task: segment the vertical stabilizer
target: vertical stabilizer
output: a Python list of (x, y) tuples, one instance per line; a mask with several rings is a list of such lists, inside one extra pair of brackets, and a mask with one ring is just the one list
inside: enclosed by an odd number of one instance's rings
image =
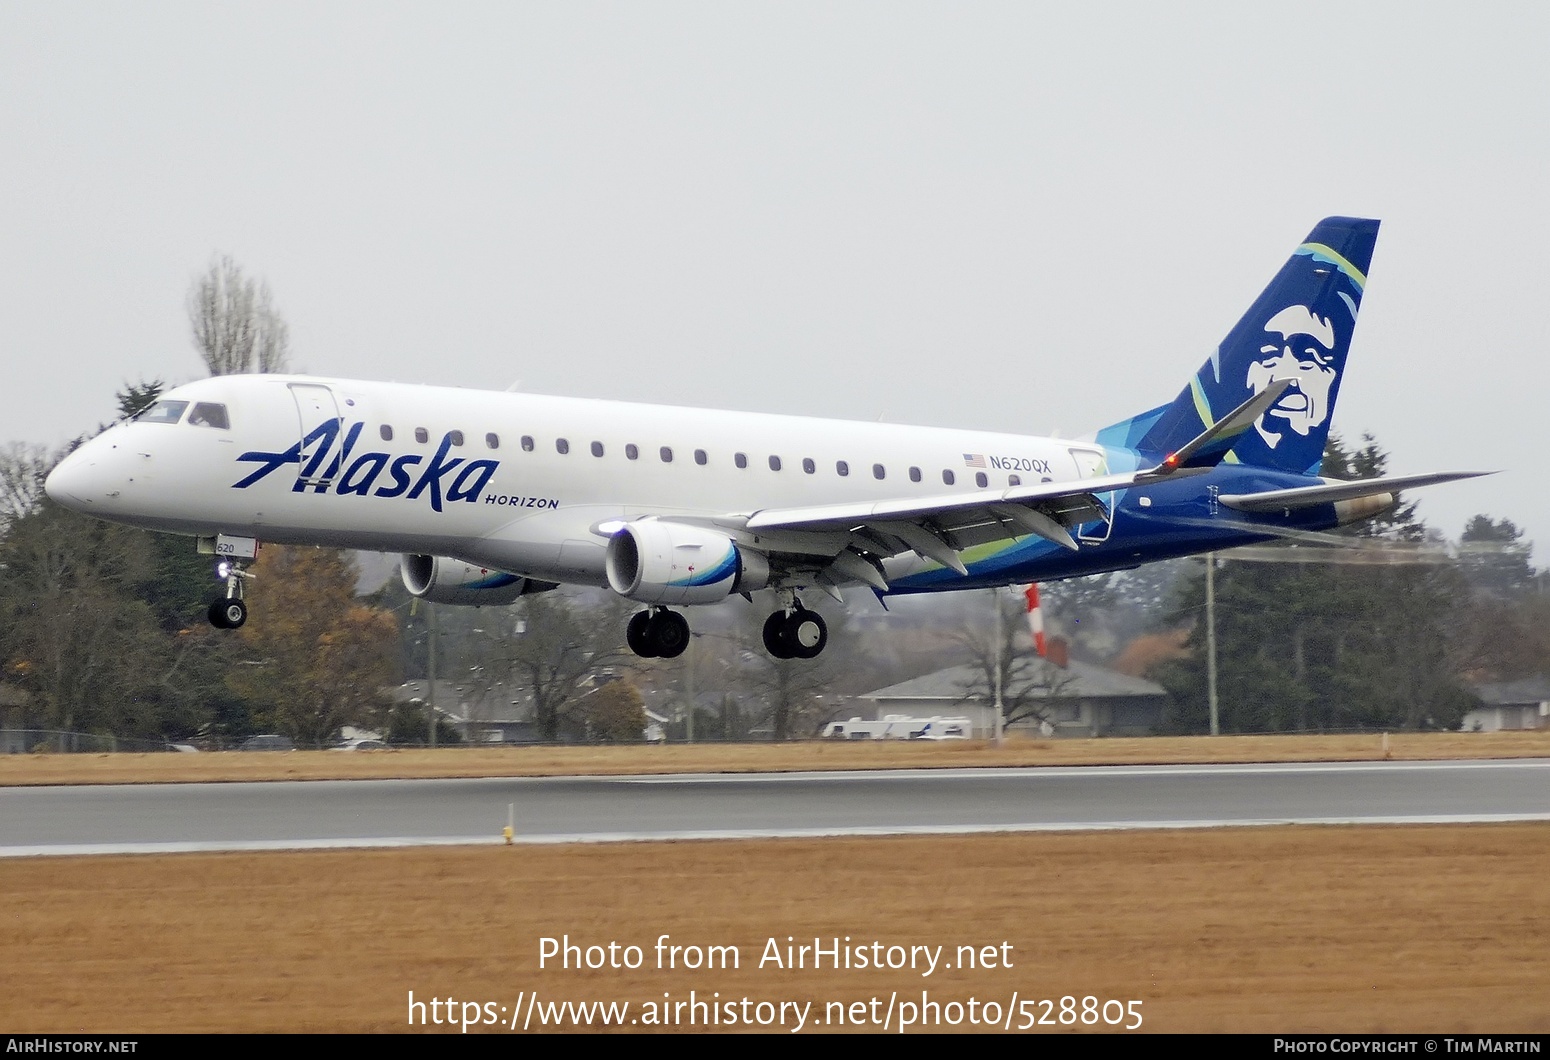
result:
[(1100, 442), (1160, 454), (1174, 451), (1279, 379), (1292, 383), (1228, 452), (1226, 461), (1303, 473), (1318, 473), (1379, 227), (1378, 220), (1331, 217), (1320, 222), (1171, 404), (1107, 428), (1096, 436)]

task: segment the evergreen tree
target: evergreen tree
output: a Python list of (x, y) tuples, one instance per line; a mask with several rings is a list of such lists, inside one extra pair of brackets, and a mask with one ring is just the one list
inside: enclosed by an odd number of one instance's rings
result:
[(132, 530), (82, 518), (43, 499), (10, 523), (0, 544), (0, 662), (7, 679), (24, 687), (33, 699), (27, 722), (38, 727), (119, 735), (158, 736), (185, 727), (164, 716), (167, 701), (161, 681), (172, 667), (171, 645), (161, 636), (152, 612), (136, 591), (149, 569), (142, 536)]
[[(1219, 704), (1223, 731), (1240, 732), (1455, 728), (1470, 704), (1449, 649), (1449, 621), (1459, 588), (1458, 575), (1447, 565), (1420, 563), (1358, 565), (1317, 563), (1307, 550), (1288, 550), (1289, 561), (1302, 552), (1306, 562), (1233, 563), (1231, 550), (1222, 553), (1216, 581)], [(1166, 665), (1157, 676), (1176, 698), (1172, 727), (1184, 731), (1206, 731), (1207, 707), (1203, 576), (1197, 574), (1185, 582), (1171, 617), (1194, 623), (1189, 659)], [(1347, 451), (1336, 436), (1331, 436), (1322, 473), (1335, 478), (1371, 478), (1385, 473), (1387, 456), (1369, 435), (1358, 450)], [(1419, 544), (1429, 533), (1407, 503), (1344, 532), (1355, 538)]]
[(159, 397), (165, 385), (159, 378), (148, 382), (142, 379), (138, 384), (126, 383), (124, 389), (117, 394), (117, 402), (121, 419), (131, 419), (148, 409)]
[(1523, 532), (1509, 519), (1494, 521), (1484, 514), (1477, 514), (1466, 524), (1460, 539), (1460, 568), (1472, 591), (1477, 594), (1487, 594), (1504, 600), (1532, 590), (1535, 580), (1535, 572), (1531, 562), (1532, 546), (1522, 540)]

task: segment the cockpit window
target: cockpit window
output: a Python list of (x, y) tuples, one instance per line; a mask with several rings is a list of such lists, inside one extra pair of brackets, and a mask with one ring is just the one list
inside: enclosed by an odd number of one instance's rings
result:
[(201, 402), (195, 405), (188, 419), (189, 424), (196, 426), (204, 426), (222, 429), (229, 429), (229, 422), (225, 404)]
[(151, 423), (177, 423), (181, 418), (189, 402), (180, 400), (158, 400), (136, 418), (138, 422)]

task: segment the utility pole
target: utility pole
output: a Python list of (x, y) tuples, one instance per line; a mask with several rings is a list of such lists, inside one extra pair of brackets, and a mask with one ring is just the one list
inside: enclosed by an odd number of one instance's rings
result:
[(999, 746), (1003, 743), (1003, 724), (1004, 716), (1002, 679), (1006, 636), (1004, 626), (1004, 616), (1000, 607), (999, 589), (991, 589), (991, 595), (995, 616), (995, 656), (993, 668), (994, 745)]
[(427, 700), (429, 716), (429, 747), (434, 749), (436, 745), (437, 714), (436, 704), (437, 662), (439, 635), (436, 605), (427, 601), (428, 645), (428, 685)]
[(1214, 575), (1216, 557), (1214, 552), (1206, 555), (1206, 579), (1207, 665), (1208, 699), (1211, 736), (1220, 735), (1217, 683), (1217, 660)]
[(694, 662), (695, 656), (694, 642), (697, 636), (691, 632), (689, 641), (683, 657), (685, 661), (688, 708), (686, 723), (686, 742), (690, 744), (694, 743), (694, 720), (696, 695)]

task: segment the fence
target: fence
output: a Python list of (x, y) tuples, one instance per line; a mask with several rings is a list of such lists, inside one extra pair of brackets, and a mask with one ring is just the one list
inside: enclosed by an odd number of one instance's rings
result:
[(96, 753), (119, 751), (154, 752), (175, 750), (167, 741), (63, 731), (31, 729), (0, 729), (0, 754), (12, 754), (37, 752)]

